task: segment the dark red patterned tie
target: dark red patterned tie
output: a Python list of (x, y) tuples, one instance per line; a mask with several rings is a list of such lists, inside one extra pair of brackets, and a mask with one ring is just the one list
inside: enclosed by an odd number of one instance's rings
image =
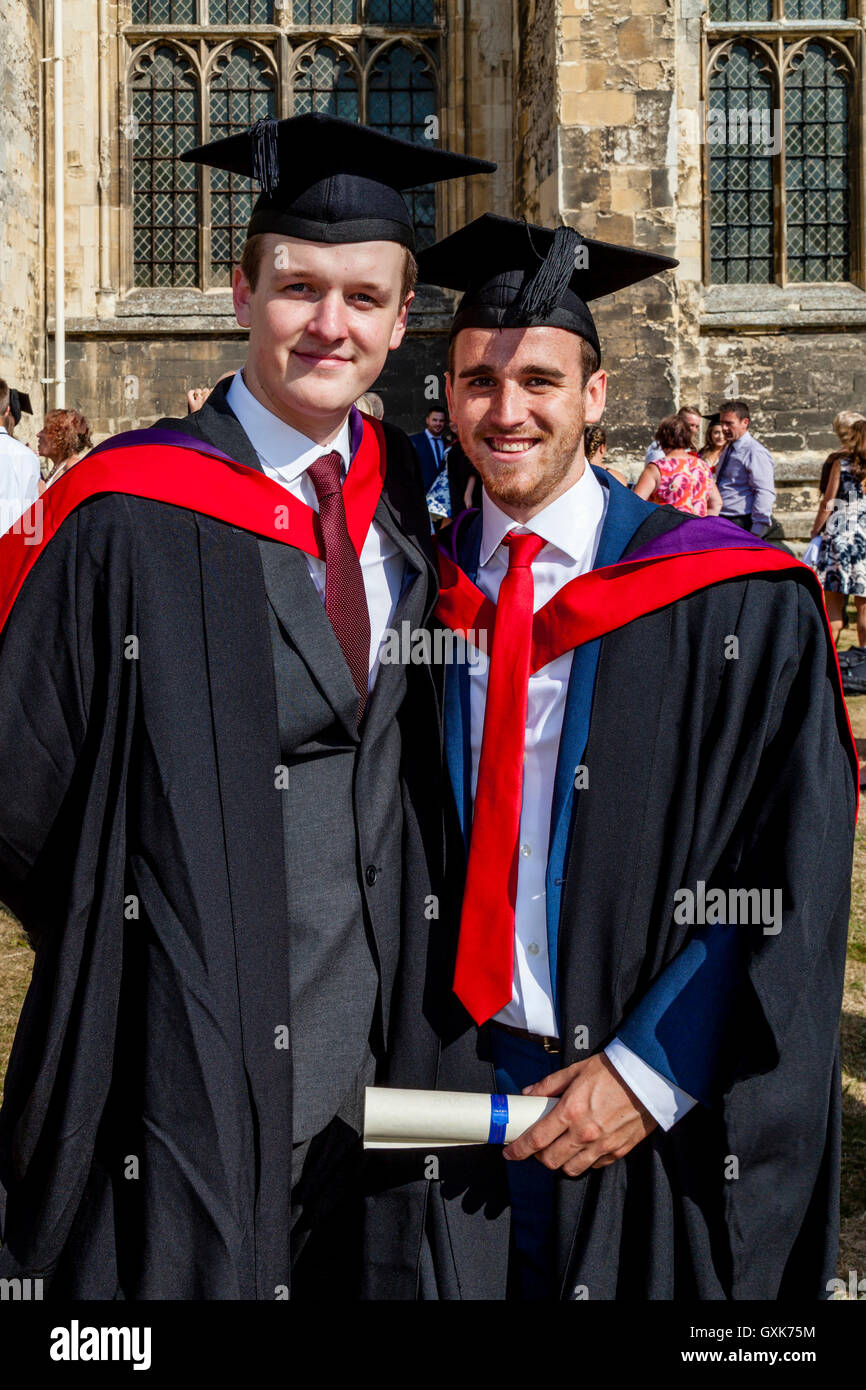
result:
[(361, 564), (348, 533), (342, 489), (341, 454), (335, 451), (318, 458), (307, 470), (317, 495), (326, 566), (325, 609), (348, 665), (359, 694), (358, 721), (362, 717), (367, 696), (371, 629)]

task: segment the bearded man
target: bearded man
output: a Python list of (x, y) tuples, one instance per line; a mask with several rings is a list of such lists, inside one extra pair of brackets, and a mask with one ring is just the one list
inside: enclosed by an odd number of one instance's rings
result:
[[(457, 901), (416, 949), (415, 1009), (425, 1004), (425, 1029), (407, 1011), (388, 1077), (392, 1086), (492, 1091), (490, 1145), (434, 1155), (381, 1155), (381, 1196), (370, 1203), (371, 1230), (379, 1234), (367, 1284), (374, 1297), (650, 1300), (826, 1298), (834, 1270), (838, 1221), (840, 1077), (838, 1041), (858, 771), (820, 592), (810, 569), (721, 520), (695, 518), (644, 501), (583, 458), (583, 427), (601, 418), (607, 392), (598, 336), (587, 302), (675, 264), (666, 258), (487, 215), (429, 250), (420, 263), (426, 281), (464, 291), (451, 330), (447, 402), (463, 448), (484, 481), (480, 513), (441, 538), (439, 620), (490, 655), (446, 670), (445, 741), (451, 791), (450, 877)], [(526, 1091), (556, 1102), (538, 1122), (502, 1150), (508, 1095)]]

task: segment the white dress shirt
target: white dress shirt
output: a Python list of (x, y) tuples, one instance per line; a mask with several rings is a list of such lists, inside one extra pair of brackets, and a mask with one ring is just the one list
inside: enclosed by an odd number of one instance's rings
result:
[[(316, 459), (330, 452), (339, 452), (342, 458), (344, 482), (351, 462), (348, 415), (336, 439), (326, 446), (317, 443), (273, 414), (252, 395), (238, 370), (226, 394), (226, 399), (251, 442), (265, 473), (318, 513), (318, 501), (314, 486), (306, 471)], [(368, 691), (372, 690), (378, 665), (378, 654), (394, 613), (401, 589), (405, 567), (405, 556), (375, 520), (371, 524), (360, 557), (371, 628)], [(325, 599), (325, 562), (317, 557), (304, 554), (309, 571), (323, 604)]]
[(4, 426), (0, 426), (0, 535), (8, 531), (37, 498), (40, 469), (38, 456), (27, 446), (10, 435)]
[[(572, 659), (571, 649), (529, 677), (523, 787), (519, 839), (512, 1001), (496, 1016), (496, 1021), (543, 1036), (557, 1037), (547, 940), (546, 882), (553, 790)], [(593, 567), (610, 495), (588, 466), (570, 489), (520, 527), (482, 491), (482, 536), (476, 584), (495, 604), (510, 556), (502, 542), (508, 531), (533, 532), (546, 542), (532, 566), (535, 612), (549, 601), (567, 582)], [(616, 1038), (605, 1051), (629, 1086), (665, 1130), (696, 1103)], [(474, 801), (481, 750), (487, 685), (487, 663), (469, 667), (471, 766), (471, 788)]]

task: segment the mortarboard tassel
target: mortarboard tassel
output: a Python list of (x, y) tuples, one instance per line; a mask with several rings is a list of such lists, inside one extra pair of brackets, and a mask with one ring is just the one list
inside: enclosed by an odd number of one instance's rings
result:
[(259, 184), (263, 193), (271, 194), (278, 185), (280, 176), (279, 165), (277, 128), (279, 123), (276, 118), (263, 118), (256, 121), (251, 128), (250, 132), (253, 154), (253, 176)]
[(576, 250), (583, 242), (583, 236), (573, 228), (562, 226), (555, 229), (553, 242), (547, 255), (530, 280), (525, 283), (509, 314), (516, 322), (524, 322), (534, 317), (547, 318), (557, 305), (561, 295), (568, 286), (576, 267)]

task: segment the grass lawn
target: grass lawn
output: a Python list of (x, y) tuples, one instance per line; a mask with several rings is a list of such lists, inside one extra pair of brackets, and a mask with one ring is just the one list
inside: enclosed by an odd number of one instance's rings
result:
[[(853, 874), (849, 948), (841, 1034), (843, 1063), (843, 1164), (841, 1210), (842, 1224), (838, 1274), (847, 1281), (849, 1269), (866, 1273), (866, 814), (862, 810), (856, 836)], [(18, 1016), (29, 981), (32, 956), (17, 922), (0, 909), (0, 1092)], [(849, 714), (862, 759), (866, 763), (866, 695), (848, 698)], [(839, 647), (851, 646), (855, 636), (849, 627), (844, 633)]]

